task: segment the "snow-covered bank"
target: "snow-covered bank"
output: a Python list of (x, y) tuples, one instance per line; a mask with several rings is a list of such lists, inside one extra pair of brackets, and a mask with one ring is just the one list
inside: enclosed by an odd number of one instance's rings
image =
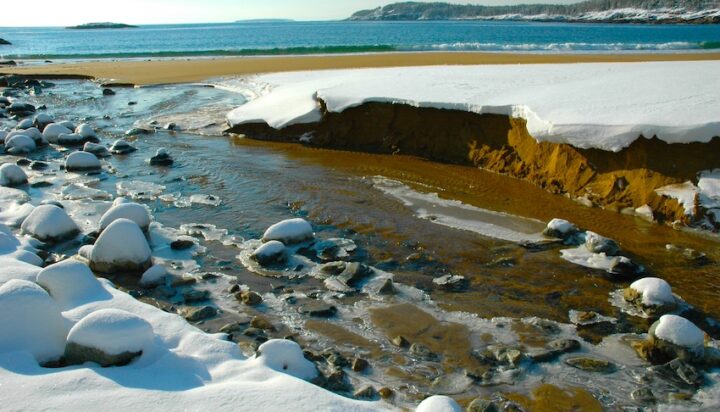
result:
[(720, 61), (700, 62), (593, 63), (581, 64), (451, 66), (320, 71), (269, 74), (243, 80), (244, 85), (255, 85), (261, 96), (230, 112), (227, 118), (231, 126), (252, 123), (265, 123), (278, 130), (291, 125), (318, 122), (322, 115), (321, 99), (329, 112), (338, 112), (370, 102), (399, 103), (419, 107), (460, 110), (481, 114), (497, 114), (526, 119), (528, 131), (536, 140), (570, 144), (576, 147), (618, 151), (628, 146), (640, 136), (657, 138), (669, 143), (707, 142), (720, 134), (720, 77), (714, 74), (720, 71)]

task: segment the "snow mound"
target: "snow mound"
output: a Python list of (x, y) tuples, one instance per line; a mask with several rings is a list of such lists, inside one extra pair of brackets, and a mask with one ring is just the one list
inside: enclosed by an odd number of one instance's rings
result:
[(73, 132), (66, 127), (60, 124), (56, 123), (51, 123), (45, 127), (44, 132), (43, 130), (43, 135), (48, 142), (53, 143), (57, 143), (58, 137), (62, 134), (70, 134)]
[(130, 220), (134, 222), (145, 232), (146, 232), (151, 222), (151, 217), (147, 208), (141, 204), (135, 203), (121, 203), (110, 208), (100, 219), (100, 229), (103, 230), (114, 221), (121, 218)]
[(654, 326), (654, 336), (660, 339), (673, 344), (696, 351), (702, 351), (704, 345), (705, 333), (690, 321), (682, 317), (675, 315), (667, 314), (662, 316)]
[(313, 233), (312, 226), (305, 220), (301, 218), (296, 218), (292, 219), (287, 219), (272, 225), (266, 230), (262, 238), (263, 242), (267, 242), (272, 240), (276, 240), (286, 244), (298, 243), (313, 238)]
[(151, 347), (154, 339), (153, 327), (141, 317), (120, 309), (100, 309), (84, 317), (70, 329), (67, 338), (67, 343), (73, 343), (87, 347), (94, 348), (111, 355), (115, 355), (127, 352), (138, 352), (145, 351)]
[(79, 304), (96, 297), (104, 291), (100, 283), (95, 277), (87, 265), (73, 259), (69, 259), (49, 266), (41, 270), (37, 276), (37, 283), (48, 291), (51, 296), (64, 308), (77, 306)]
[(253, 77), (252, 82), (263, 85), (268, 92), (230, 112), (227, 117), (229, 125), (263, 122), (278, 130), (293, 124), (317, 122), (321, 117), (321, 99), (329, 112), (337, 113), (370, 102), (406, 104), (417, 107), (460, 110), (481, 114), (496, 114), (525, 119), (528, 131), (536, 140), (570, 144), (576, 147), (620, 151), (641, 136), (648, 138), (656, 137), (668, 143), (707, 142), (720, 134), (720, 77), (711, 74), (720, 72), (720, 61), (676, 62), (487, 65), (465, 66), (444, 66), (335, 70), (267, 74)]
[(155, 264), (143, 273), (139, 283), (144, 286), (153, 286), (162, 284), (168, 275), (167, 269), (163, 265), (159, 264)]
[(256, 362), (276, 371), (294, 376), (301, 379), (308, 380), (315, 378), (318, 374), (317, 369), (313, 363), (305, 358), (301, 347), (296, 343), (290, 340), (280, 339), (271, 339), (264, 343), (258, 348), (256, 356)]
[(147, 241), (141, 229), (135, 222), (123, 218), (119, 218), (108, 225), (98, 238), (90, 254), (90, 267), (96, 271), (112, 273), (125, 270), (133, 272), (144, 271), (151, 266), (151, 251)]
[(80, 231), (77, 225), (64, 209), (53, 205), (47, 204), (36, 207), (25, 220), (21, 226), (21, 230), (35, 238), (43, 241), (58, 242), (73, 237)]
[(40, 363), (56, 360), (60, 358), (64, 350), (67, 331), (65, 321), (61, 315), (60, 309), (47, 292), (35, 283), (24, 280), (12, 279), (0, 287), (0, 324), (0, 353), (5, 353), (19, 351), (27, 351)]
[(630, 288), (635, 290), (642, 295), (642, 304), (650, 306), (675, 305), (675, 300), (671, 287), (665, 280), (653, 277), (648, 277), (637, 280), (630, 285)]
[(16, 186), (24, 184), (28, 182), (27, 176), (23, 170), (18, 166), (14, 164), (9, 163), (5, 163), (0, 166), (0, 186)]
[(5, 150), (7, 153), (15, 155), (26, 154), (36, 150), (37, 146), (34, 140), (28, 136), (24, 135), (14, 135), (14, 136), (6, 138), (5, 143)]
[(86, 152), (81, 151), (77, 151), (72, 153), (66, 158), (65, 163), (65, 169), (68, 171), (88, 171), (97, 170), (101, 169), (101, 165), (99, 160), (94, 154)]
[(463, 410), (455, 400), (447, 396), (441, 395), (434, 395), (423, 400), (418, 406), (415, 411), (418, 412), (463, 412)]

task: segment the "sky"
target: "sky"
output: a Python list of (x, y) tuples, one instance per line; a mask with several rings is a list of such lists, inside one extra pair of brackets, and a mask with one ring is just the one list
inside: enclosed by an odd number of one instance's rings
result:
[[(132, 24), (228, 22), (244, 19), (271, 18), (283, 18), (299, 20), (321, 20), (342, 19), (359, 10), (373, 8), (395, 2), (395, 0), (113, 0), (32, 0), (32, 11), (23, 11), (18, 2), (10, 0), (11, 6), (5, 5), (0, 13), (0, 27), (17, 26), (65, 26), (93, 22), (116, 22)], [(574, 3), (580, 0), (448, 0), (453, 3), (490, 5), (532, 3)], [(11, 11), (16, 5), (19, 10)]]

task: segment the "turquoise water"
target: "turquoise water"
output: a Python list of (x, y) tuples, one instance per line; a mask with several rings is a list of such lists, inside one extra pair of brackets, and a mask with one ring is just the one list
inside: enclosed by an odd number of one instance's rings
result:
[(329, 22), (293, 22), (171, 25), (150, 25), (133, 29), (84, 31), (59, 28), (0, 28), (0, 37), (13, 42), (12, 46), (0, 46), (0, 57), (18, 59), (107, 58), (260, 55), (445, 50), (548, 52), (653, 52), (714, 50), (720, 48), (720, 25), (629, 25), (504, 22), (460, 22), (456, 21), (410, 22)]

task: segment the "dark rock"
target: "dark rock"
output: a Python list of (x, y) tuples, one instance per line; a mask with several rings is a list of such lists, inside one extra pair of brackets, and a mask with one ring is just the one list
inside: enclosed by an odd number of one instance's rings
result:
[(190, 303), (193, 302), (197, 302), (207, 300), (210, 296), (210, 292), (206, 290), (189, 289), (182, 292), (182, 295), (185, 301)]
[(355, 398), (366, 399), (375, 399), (378, 395), (378, 394), (374, 387), (368, 385), (356, 391), (353, 395)]
[(655, 366), (651, 369), (653, 372), (677, 382), (694, 387), (698, 387), (702, 385), (704, 381), (704, 375), (696, 368), (687, 362), (680, 359), (673, 359), (673, 360), (663, 365)]
[(265, 332), (261, 329), (253, 327), (248, 327), (243, 333), (243, 335), (250, 337), (261, 337), (265, 336)]
[(4, 39), (0, 38), (0, 45), (11, 45), (12, 43)]
[(418, 343), (412, 343), (409, 349), (410, 353), (422, 359), (427, 360), (437, 360), (437, 354), (433, 353), (428, 347), (422, 344)]
[(366, 265), (361, 263), (356, 262), (352, 262), (347, 264), (345, 268), (337, 277), (342, 282), (349, 286), (354, 287), (362, 280), (371, 274), (372, 274), (372, 269)]
[(42, 161), (33, 161), (29, 166), (31, 170), (44, 170), (48, 168), (49, 166), (48, 164)]
[(182, 239), (178, 239), (170, 243), (170, 245), (171, 249), (176, 250), (184, 250), (189, 248), (195, 245), (195, 243), (191, 240)]
[(404, 336), (398, 335), (391, 340), (391, 343), (396, 346), (402, 348), (407, 347), (411, 344), (410, 343)]
[(368, 368), (370, 363), (366, 360), (361, 358), (354, 358), (352, 362), (351, 369), (356, 372), (362, 372)]
[(125, 132), (126, 137), (127, 136), (144, 135), (152, 134), (154, 133), (154, 129), (139, 128), (136, 127), (129, 130)]
[(346, 266), (346, 262), (339, 261), (327, 263), (321, 266), (320, 267), (320, 271), (324, 274), (332, 276), (338, 275), (344, 271)]
[(121, 140), (116, 140), (110, 148), (110, 151), (112, 154), (123, 155), (133, 152), (137, 150), (136, 148), (125, 141)]
[(17, 66), (17, 63), (13, 60), (6, 60), (4, 61), (0, 61), (0, 65), (7, 66)]
[(240, 292), (235, 295), (237, 299), (241, 301), (245, 304), (251, 306), (256, 306), (262, 303), (263, 300), (261, 296), (255, 292), (251, 291), (243, 291), (245, 292)]
[(213, 317), (217, 315), (217, 309), (211, 306), (205, 306), (201, 307), (187, 307), (182, 309), (181, 313), (184, 318), (189, 321), (195, 322), (207, 319)]
[(119, 354), (113, 355), (108, 354), (98, 349), (78, 344), (70, 341), (66, 346), (64, 357), (67, 364), (72, 365), (79, 365), (88, 362), (93, 362), (98, 364), (103, 367), (118, 366), (123, 366), (128, 364), (134, 359), (142, 354), (142, 351), (136, 352), (124, 352)]
[(323, 352), (322, 356), (326, 361), (330, 365), (336, 368), (342, 368), (350, 366), (351, 362), (339, 352), (332, 350)]
[(378, 391), (379, 394), (381, 398), (385, 399), (389, 399), (393, 397), (395, 392), (391, 389), (386, 387), (381, 387)]
[(112, 96), (116, 94), (113, 90), (108, 88), (104, 88), (102, 91), (103, 96)]
[(256, 316), (254, 317), (253, 317), (250, 323), (252, 327), (267, 331), (274, 331), (277, 329), (265, 318), (260, 316)]
[(29, 165), (33, 162), (29, 159), (25, 158), (21, 158), (16, 161), (16, 165), (24, 167)]
[(388, 278), (378, 290), (378, 294), (383, 295), (393, 295), (397, 293), (397, 292), (394, 286), (392, 279)]
[(233, 284), (235, 285), (231, 285), (228, 289), (228, 292), (231, 293), (236, 293), (240, 291), (240, 286), (237, 284)]
[(565, 363), (575, 368), (586, 371), (593, 372), (609, 372), (615, 369), (614, 365), (610, 362), (606, 360), (588, 357), (575, 357), (573, 358), (569, 358), (565, 360)]
[(130, 101), (126, 104), (129, 106), (132, 106), (137, 105), (137, 102), (135, 101)]
[(149, 161), (150, 165), (157, 166), (170, 166), (175, 162), (168, 153), (163, 150), (165, 149), (159, 149), (155, 156), (151, 157)]
[(580, 349), (580, 343), (574, 339), (559, 339), (549, 342), (546, 346), (546, 348), (541, 350), (527, 353), (528, 357), (535, 362), (546, 362), (554, 360), (560, 355)]
[(322, 317), (326, 318), (333, 317), (337, 313), (337, 309), (335, 306), (321, 302), (310, 302), (300, 306), (298, 310), (300, 313), (314, 317)]
[(639, 265), (634, 262), (628, 258), (623, 256), (618, 256), (612, 259), (608, 272), (609, 273), (620, 279), (627, 280), (632, 279), (643, 273), (644, 269)]
[(500, 410), (495, 402), (486, 399), (480, 398), (476, 398), (469, 404), (467, 408), (467, 412), (499, 412)]

